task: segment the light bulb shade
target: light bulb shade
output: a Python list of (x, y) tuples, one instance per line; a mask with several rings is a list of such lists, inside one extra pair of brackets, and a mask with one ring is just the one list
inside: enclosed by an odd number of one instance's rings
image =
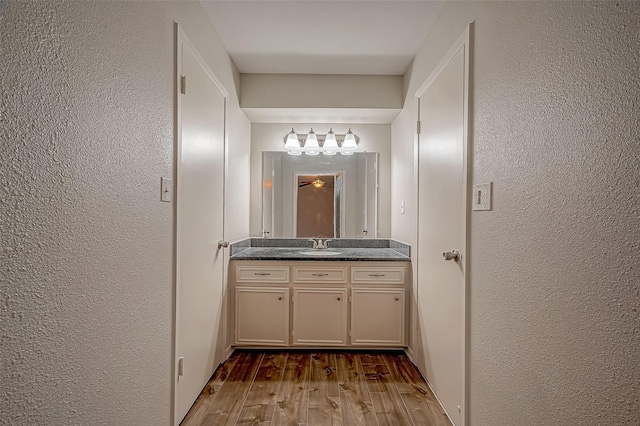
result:
[(342, 144), (342, 149), (345, 150), (356, 150), (357, 148), (356, 140), (354, 135), (351, 130), (350, 128), (349, 130), (345, 136), (344, 140)]
[(292, 128), (291, 132), (288, 134), (285, 145), (285, 148), (289, 150), (296, 149), (300, 149), (300, 146), (297, 135)]
[(338, 149), (338, 145), (336, 137), (331, 128), (330, 130), (327, 134), (324, 142), (323, 147), (326, 150), (334, 151)]
[(331, 128), (325, 138), (323, 146), (324, 149), (323, 154), (328, 156), (335, 155), (338, 149), (339, 149), (336, 137)]
[(316, 135), (311, 128), (310, 132), (307, 137), (304, 146), (304, 148), (308, 149), (312, 149), (319, 148), (318, 140)]

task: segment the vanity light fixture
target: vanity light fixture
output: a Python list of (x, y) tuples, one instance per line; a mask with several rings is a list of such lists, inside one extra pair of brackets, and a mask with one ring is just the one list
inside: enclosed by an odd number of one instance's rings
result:
[(345, 135), (336, 135), (331, 128), (326, 135), (317, 135), (311, 128), (308, 135), (300, 135), (296, 134), (294, 129), (292, 128), (285, 138), (285, 147), (289, 155), (300, 155), (303, 153), (314, 156), (321, 152), (325, 155), (331, 156), (339, 153), (342, 155), (352, 155), (357, 148), (359, 141), (358, 137), (354, 135), (350, 128)]

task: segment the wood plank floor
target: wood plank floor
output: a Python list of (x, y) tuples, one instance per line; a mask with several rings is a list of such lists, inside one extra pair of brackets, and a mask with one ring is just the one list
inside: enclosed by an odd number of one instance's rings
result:
[(305, 426), (328, 425), (388, 425), (393, 426), (412, 425), (451, 426), (450, 422), (429, 388), (415, 367), (402, 352), (300, 351), (259, 351), (237, 350), (214, 374), (181, 424), (185, 426), (238, 425), (266, 425), (273, 426), (288, 425)]

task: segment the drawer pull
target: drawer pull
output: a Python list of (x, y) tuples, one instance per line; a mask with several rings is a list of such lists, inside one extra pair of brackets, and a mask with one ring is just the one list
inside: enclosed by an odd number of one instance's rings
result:
[(370, 277), (383, 277), (386, 275), (384, 274), (369, 274)]
[(269, 276), (272, 274), (270, 273), (263, 273), (255, 272), (254, 275), (259, 276)]
[(330, 275), (327, 273), (312, 273), (312, 276), (321, 277)]

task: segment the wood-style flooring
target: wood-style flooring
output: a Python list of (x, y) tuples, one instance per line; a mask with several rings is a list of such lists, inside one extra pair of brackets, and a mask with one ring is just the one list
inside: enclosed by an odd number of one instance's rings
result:
[(387, 425), (394, 426), (411, 425), (450, 426), (451, 424), (431, 391), (415, 367), (402, 352), (375, 352), (301, 351), (297, 352), (249, 351), (236, 351), (216, 371), (181, 424), (185, 426), (236, 425), (288, 425), (305, 426), (328, 425)]

